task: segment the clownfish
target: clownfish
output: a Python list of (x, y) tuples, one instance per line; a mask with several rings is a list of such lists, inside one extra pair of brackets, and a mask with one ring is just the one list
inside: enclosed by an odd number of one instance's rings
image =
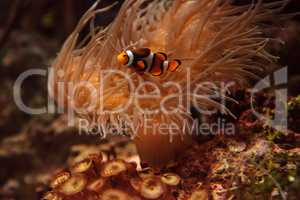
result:
[(172, 72), (176, 71), (181, 64), (181, 60), (176, 60), (168, 61), (167, 55), (166, 54), (161, 52), (156, 53), (150, 52), (152, 51), (148, 48), (136, 48), (138, 49), (131, 50), (127, 50), (120, 53), (117, 57), (118, 62), (122, 65), (125, 65), (133, 68), (139, 72), (147, 72), (154, 76), (159, 76), (163, 74), (166, 70)]

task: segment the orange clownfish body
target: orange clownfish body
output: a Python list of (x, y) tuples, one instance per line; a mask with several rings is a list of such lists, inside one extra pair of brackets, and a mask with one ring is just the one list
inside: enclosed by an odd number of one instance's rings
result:
[(136, 70), (140, 72), (147, 72), (154, 76), (159, 76), (163, 74), (166, 70), (173, 72), (177, 70), (177, 68), (181, 65), (181, 61), (179, 60), (168, 61), (167, 55), (163, 53), (160, 52), (156, 53), (151, 52), (151, 50), (147, 48), (139, 48), (137, 49), (124, 51), (117, 56), (118, 62), (123, 65), (128, 65), (126, 66), (132, 67)]

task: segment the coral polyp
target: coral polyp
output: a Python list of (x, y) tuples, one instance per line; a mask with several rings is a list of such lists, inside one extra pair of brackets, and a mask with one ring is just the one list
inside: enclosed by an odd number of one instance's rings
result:
[[(74, 166), (70, 168), (71, 173), (65, 171), (61, 172), (54, 176), (52, 182), (58, 183), (51, 186), (53, 187), (52, 191), (45, 194), (42, 200), (54, 200), (59, 199), (63, 200), (68, 199), (76, 199), (81, 200), (85, 199), (102, 200), (108, 200), (115, 199), (119, 200), (142, 199), (163, 199), (170, 200), (175, 198), (172, 198), (171, 190), (177, 188), (174, 184), (174, 181), (168, 181), (168, 183), (163, 183), (166, 176), (152, 175), (145, 177), (140, 177), (135, 168), (136, 166), (132, 163), (128, 163), (121, 160), (116, 160), (104, 161), (96, 163), (90, 158), (86, 158), (85, 160), (92, 164), (88, 171), (94, 173), (78, 172), (73, 172)], [(75, 168), (83, 163), (81, 162), (75, 164)], [(173, 176), (180, 179), (178, 175), (173, 174)], [(65, 178), (66, 174), (71, 175)], [(64, 181), (57, 181), (60, 180), (64, 179)], [(107, 173), (109, 170), (109, 176)]]
[[(282, 0), (269, 3), (260, 0), (253, 4), (236, 5), (230, 1), (218, 0), (178, 0), (168, 1), (126, 0), (112, 23), (105, 28), (97, 27), (94, 22), (96, 17), (99, 13), (108, 11), (111, 7), (97, 9), (98, 2), (86, 12), (73, 32), (66, 41), (53, 66), (53, 73), (49, 83), (51, 93), (62, 108), (66, 106), (77, 114), (79, 118), (86, 119), (92, 124), (114, 124), (114, 132), (121, 133), (125, 127), (127, 134), (133, 136), (142, 160), (154, 165), (163, 164), (173, 159), (193, 142), (192, 135), (185, 127), (192, 126), (191, 108), (196, 108), (202, 112), (219, 110), (224, 113), (231, 114), (230, 110), (216, 100), (226, 98), (226, 92), (218, 90), (222, 84), (233, 81), (240, 85), (246, 85), (249, 79), (256, 78), (277, 66), (277, 58), (269, 53), (267, 46), (269, 42), (276, 41), (265, 34), (268, 29), (268, 24), (274, 15), (279, 13), (288, 1)], [(146, 47), (155, 52), (165, 52), (170, 59), (178, 59), (182, 60), (182, 66), (174, 72), (166, 72), (157, 78), (146, 73), (142, 74), (118, 64), (117, 55), (125, 49)], [(81, 41), (80, 36), (87, 26), (91, 28), (89, 34)], [(282, 19), (278, 14), (278, 20)]]

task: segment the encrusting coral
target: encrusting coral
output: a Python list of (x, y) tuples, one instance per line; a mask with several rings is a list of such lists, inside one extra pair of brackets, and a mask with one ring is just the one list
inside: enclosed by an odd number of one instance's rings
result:
[[(176, 155), (192, 143), (192, 134), (186, 130), (186, 126), (190, 126), (193, 120), (190, 111), (192, 107), (208, 110), (218, 109), (228, 114), (232, 113), (223, 105), (215, 101), (226, 97), (226, 93), (220, 92), (218, 88), (224, 83), (232, 81), (244, 86), (250, 78), (254, 78), (277, 66), (277, 58), (269, 53), (267, 49), (267, 43), (276, 40), (266, 36), (265, 32), (268, 28), (268, 23), (277, 14), (276, 20), (283, 18), (279, 13), (289, 0), (281, 0), (269, 3), (261, 0), (251, 4), (236, 5), (230, 1), (222, 0), (179, 0), (167, 1), (153, 0), (125, 0), (117, 16), (111, 24), (103, 29), (95, 25), (95, 18), (99, 13), (107, 11), (112, 7), (97, 9), (98, 1), (84, 15), (73, 32), (66, 41), (54, 64), (49, 83), (51, 95), (55, 98), (61, 107), (68, 107), (68, 111), (74, 111), (80, 118), (87, 119), (92, 124), (113, 124), (118, 133), (125, 128), (127, 134), (132, 135), (142, 160), (154, 165), (164, 163), (174, 159)], [(147, 47), (156, 52), (165, 52), (170, 59), (182, 59), (182, 66), (175, 72), (167, 72), (159, 77), (154, 77), (146, 73), (141, 74), (117, 63), (116, 55), (125, 49), (135, 47)], [(171, 132), (169, 127), (162, 135), (159, 125), (175, 125), (175, 131)], [(82, 33), (86, 28), (90, 28), (89, 34), (82, 40)]]

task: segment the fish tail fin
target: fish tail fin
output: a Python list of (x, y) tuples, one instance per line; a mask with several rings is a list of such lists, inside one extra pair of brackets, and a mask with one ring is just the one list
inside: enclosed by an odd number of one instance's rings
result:
[(183, 63), (179, 60), (175, 59), (176, 60), (173, 60), (168, 63), (168, 70), (172, 72), (176, 71), (181, 65)]

